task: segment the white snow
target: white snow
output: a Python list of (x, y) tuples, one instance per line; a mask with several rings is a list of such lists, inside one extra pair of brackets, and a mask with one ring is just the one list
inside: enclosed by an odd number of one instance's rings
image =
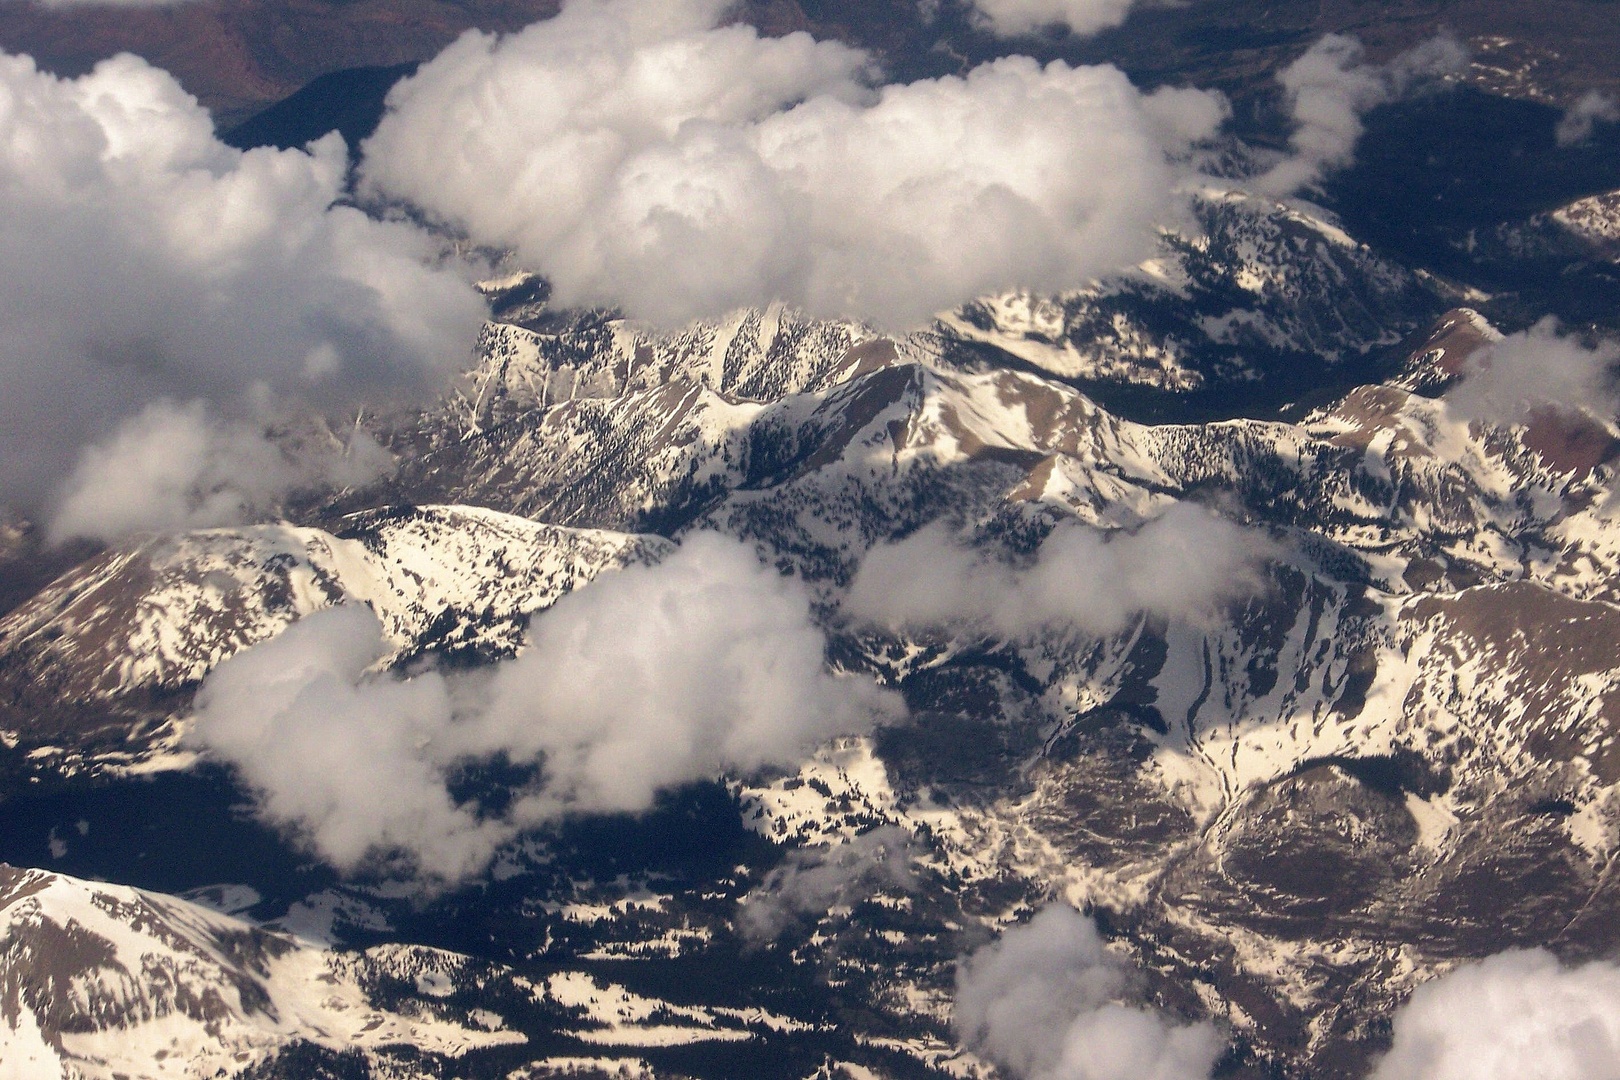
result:
[[(551, 975), (535, 994), (564, 1007), (580, 1011), (592, 1026), (569, 1031), (571, 1036), (585, 1042), (607, 1046), (675, 1046), (707, 1041), (740, 1041), (755, 1037), (746, 1027), (723, 1026), (715, 1012), (643, 997), (616, 983), (600, 983), (587, 972), (571, 971)], [(762, 1013), (757, 1024), (771, 1026)], [(734, 1013), (733, 1019), (744, 1019), (746, 1014)]]
[[(197, 1078), (236, 1072), (296, 1037), (340, 1050), (407, 1043), (428, 1052), (457, 1056), (477, 1047), (525, 1041), (523, 1034), (503, 1029), (473, 1030), (423, 1011), (409, 1016), (372, 1006), (354, 974), (364, 959), (305, 945), (184, 900), (115, 885), (95, 884), (41, 871), (25, 871), (9, 892), (10, 902), (0, 910), (0, 941), (28, 944), (36, 935), (71, 932), (95, 944), (72, 977), (71, 1010), (98, 1017), (94, 1029), (56, 1032), (60, 1053), (43, 1043), (37, 1017), (26, 1000), (19, 1000), (17, 1016), (0, 1018), (0, 1062), (46, 1063), (86, 1080)], [(224, 1010), (199, 1017), (175, 1006), (169, 987), (195, 1001), (217, 1000)], [(262, 942), (266, 976), (242, 964), (243, 940)], [(242, 998), (239, 985), (256, 983), (267, 997), (268, 1010)]]

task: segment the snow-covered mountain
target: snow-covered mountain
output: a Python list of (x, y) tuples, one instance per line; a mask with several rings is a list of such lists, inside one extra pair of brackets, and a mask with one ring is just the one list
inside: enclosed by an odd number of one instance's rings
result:
[[(147, 539), (112, 548), (71, 569), (0, 620), (0, 736), (19, 839), (78, 859), (76, 800), (190, 765), (175, 749), (195, 688), (213, 667), (309, 613), (346, 600), (370, 604), (394, 649), (387, 665), (475, 666), (518, 650), (527, 618), (609, 569), (659, 560), (685, 536), (710, 529), (750, 541), (810, 588), (832, 661), (900, 690), (908, 720), (822, 749), (802, 766), (680, 792), (643, 819), (563, 822), (504, 850), (488, 882), (424, 900), (356, 882), (266, 883), (239, 920), (176, 899), (29, 870), (0, 879), (7, 928), (0, 1040), (132, 1075), (212, 1075), (215, 1062), (181, 1065), (165, 1039), (215, 1040), (227, 1074), (357, 1045), (371, 1068), (463, 1075), (984, 1075), (987, 1066), (956, 1048), (948, 1017), (955, 956), (1052, 896), (1089, 909), (1146, 970), (1147, 994), (1170, 1011), (1225, 1024), (1234, 1074), (1359, 1078), (1406, 992), (1460, 959), (1542, 944), (1575, 958), (1612, 953), (1620, 904), (1608, 869), (1620, 844), (1620, 510), (1614, 499), (1620, 431), (1552, 409), (1506, 423), (1469, 419), (1444, 395), (1497, 332), (1454, 288), (1381, 259), (1310, 209), (1211, 191), (1199, 202), (1203, 236), (1174, 237), (1136, 274), (1060, 297), (992, 296), (902, 340), (772, 307), (663, 334), (598, 313), (553, 313), (523, 274), (488, 286), (502, 318), (485, 328), (476, 365), (444, 400), (375, 433), (401, 458), (395, 476), (289, 521)], [(1205, 503), (1267, 541), (1258, 583), (1203, 620), (1137, 616), (1115, 632), (886, 629), (849, 619), (839, 606), (869, 549), (943, 519), (987, 557), (1025, 563), (1060, 522), (1130, 531), (1183, 502)], [(747, 908), (784, 880), (772, 872), (882, 828), (909, 850), (915, 878), (786, 912), (775, 943), (749, 939)], [(343, 950), (288, 936), (316, 908)]]
[(172, 743), (174, 709), (212, 667), (242, 649), (268, 639), (304, 614), (345, 601), (366, 603), (379, 615), (399, 663), (426, 652), (466, 663), (511, 654), (520, 644), (526, 617), (607, 568), (653, 559), (671, 546), (665, 539), (552, 526), (477, 507), (383, 507), (343, 518), (337, 533), (283, 523), (160, 536), (106, 552), (69, 571), (0, 622), (0, 677), (10, 746), (27, 737), (29, 753), (71, 772), (90, 746), (105, 752), (97, 761), (139, 764)]
[[(297, 1044), (386, 1061), (398, 1045), (453, 1058), (473, 1049), (526, 1041), (491, 1012), (447, 1009), (439, 1000), (449, 995), (446, 974), (470, 966), (465, 958), (387, 945), (365, 952), (339, 952), (266, 929), (181, 898), (0, 864), (0, 1071), (8, 1077), (63, 1075), (91, 1078), (208, 1076), (250, 1068)], [(376, 1005), (378, 982), (410, 979), (420, 993), (403, 1011)], [(215, 899), (247, 900), (217, 892)]]

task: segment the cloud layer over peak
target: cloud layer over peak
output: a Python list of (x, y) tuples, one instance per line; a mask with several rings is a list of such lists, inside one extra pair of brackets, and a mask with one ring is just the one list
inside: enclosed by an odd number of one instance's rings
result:
[(765, 39), (746, 26), (716, 26), (724, 6), (711, 0), (680, 0), (651, 8), (619, 0), (572, 0), (558, 16), (505, 39), (469, 33), (390, 94), (388, 114), (366, 147), (362, 170), (371, 189), (404, 200), (464, 228), (480, 242), (511, 248), (553, 283), (559, 302), (617, 305), (634, 315), (671, 322), (782, 298), (815, 314), (860, 316), (900, 329), (986, 292), (1015, 285), (1054, 291), (1133, 263), (1151, 253), (1158, 224), (1175, 214), (1176, 155), (1214, 131), (1225, 114), (1220, 96), (1181, 89), (1142, 96), (1117, 69), (1006, 58), (961, 76), (872, 89), (867, 55), (801, 34)]
[(363, 483), (385, 473), (394, 465), (390, 454), (358, 427), (343, 445), (330, 435), (314, 441), (271, 438), (263, 423), (212, 418), (205, 402), (197, 400), (181, 405), (160, 397), (124, 423), (106, 439), (84, 449), (70, 475), (62, 482), (49, 526), (49, 536), (58, 541), (77, 536), (111, 538), (134, 533), (215, 526), (237, 522), (292, 491)]
[(1260, 586), (1257, 563), (1276, 551), (1265, 535), (1232, 523), (1195, 504), (1178, 503), (1137, 530), (1108, 533), (1071, 521), (1054, 528), (1028, 566), (1016, 566), (984, 556), (959, 542), (942, 526), (930, 526), (899, 542), (876, 547), (867, 555), (850, 587), (842, 609), (852, 618), (897, 629), (967, 624), (1014, 640), (1048, 629), (1075, 628), (1098, 637), (1121, 632), (1141, 613), (1191, 620), (1209, 617), (1220, 602), (1244, 595)]
[(1039, 912), (1028, 924), (1014, 928), (959, 963), (954, 1021), (963, 1043), (1021, 1080), (1207, 1080), (1223, 1042), (1212, 1024), (1181, 1025), (1154, 1010), (1124, 1003), (1132, 974), (1124, 959), (1107, 949), (1093, 921), (1065, 905), (1053, 905)]
[(1319, 181), (1327, 171), (1349, 165), (1363, 130), (1362, 115), (1373, 107), (1393, 101), (1425, 82), (1453, 74), (1467, 66), (1467, 52), (1454, 38), (1443, 34), (1423, 42), (1382, 65), (1364, 63), (1364, 48), (1355, 37), (1328, 33), (1277, 76), (1285, 91), (1295, 128), (1290, 140), (1291, 154), (1250, 184), (1256, 191), (1281, 198)]
[[(761, 564), (751, 548), (714, 534), (698, 534), (657, 566), (612, 571), (534, 618), (527, 650), (486, 677), (451, 680), (433, 671), (407, 678), (368, 669), (389, 651), (376, 617), (361, 606), (342, 607), (308, 616), (284, 633), (219, 665), (199, 692), (192, 744), (237, 767), (268, 818), (296, 832), (338, 868), (355, 869), (374, 857), (400, 854), (423, 877), (454, 881), (482, 869), (497, 846), (523, 828), (573, 812), (643, 811), (662, 790), (725, 772), (793, 762), (813, 745), (903, 711), (896, 697), (863, 678), (832, 676), (824, 666), (824, 637), (811, 623), (808, 593), (799, 582)], [(479, 803), (450, 795), (455, 779), (491, 762), (536, 773), (532, 781)]]
[(302, 151), (237, 151), (217, 141), (209, 114), (167, 74), (128, 54), (109, 59), (81, 78), (64, 80), (39, 71), (30, 58), (0, 54), (0, 263), (6, 279), (0, 303), (0, 503), (37, 509), (87, 446), (158, 399), (201, 400), (225, 417), (257, 415), (278, 398), (325, 405), (383, 389), (421, 384), (463, 361), (484, 309), (464, 274), (434, 267), (441, 246), (416, 226), (378, 221), (341, 202), (348, 165), (343, 143), (334, 134)]
[(1484, 420), (1501, 424), (1524, 424), (1534, 413), (1547, 408), (1566, 413), (1585, 412), (1601, 422), (1613, 422), (1620, 407), (1620, 341), (1600, 340), (1590, 348), (1575, 336), (1561, 334), (1556, 318), (1547, 317), (1525, 330), (1504, 337), (1469, 356), (1460, 380), (1444, 395), (1449, 407), (1462, 418)]

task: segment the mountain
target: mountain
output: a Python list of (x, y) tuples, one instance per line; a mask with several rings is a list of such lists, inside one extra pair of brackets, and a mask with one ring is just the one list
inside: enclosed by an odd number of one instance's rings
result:
[[(956, 957), (1054, 897), (1082, 906), (1143, 969), (1143, 997), (1186, 1019), (1216, 1018), (1230, 1041), (1222, 1075), (1357, 1078), (1389, 1038), (1388, 1016), (1413, 987), (1464, 959), (1540, 944), (1571, 960), (1613, 954), (1620, 900), (1610, 869), (1620, 836), (1620, 538), (1614, 494), (1620, 429), (1573, 412), (1544, 409), (1506, 420), (1471, 419), (1454, 394), (1476, 352), (1502, 336), (1460, 286), (1357, 242), (1327, 210), (1211, 189), (1197, 200), (1201, 233), (1166, 234), (1161, 252), (1134, 273), (1057, 297), (990, 296), (902, 339), (773, 307), (660, 333), (602, 312), (553, 311), (540, 281), (521, 273), (484, 285), (497, 313), (457, 388), (426, 408), (378, 421), (374, 435), (400, 459), (393, 477), (298, 510), (298, 519), (137, 540), (88, 555), (0, 618), (0, 858), (21, 866), (0, 879), (7, 928), (0, 1036), (44, 1062), (68, 1054), (87, 1075), (424, 1076), (979, 1077), (988, 1066), (958, 1047), (949, 1020)], [(528, 619), (603, 572), (662, 559), (680, 539), (709, 529), (751, 541), (807, 586), (832, 662), (899, 690), (908, 719), (822, 748), (799, 767), (719, 778), (671, 792), (648, 814), (575, 817), (525, 833), (478, 882), (428, 895), (319, 866), (298, 842), (252, 819), (250, 790), (188, 750), (191, 695), (210, 669), (309, 613), (342, 602), (368, 603), (382, 621), (395, 669), (474, 669), (519, 650)], [(840, 606), (867, 550), (943, 518), (985, 556), (1015, 566), (1070, 519), (1122, 535), (1180, 502), (1204, 503), (1266, 540), (1256, 583), (1205, 619), (1138, 616), (1112, 632), (888, 629), (848, 618)], [(877, 846), (905, 853), (906, 874), (799, 901), (795, 875)], [(1553, 207), (1539, 227), (1605, 239), (1607, 200)], [(217, 1062), (165, 1047), (221, 1046)]]
[(13, 53), (28, 53), (47, 69), (68, 77), (87, 71), (98, 61), (122, 52), (131, 52), (172, 73), (213, 112), (224, 129), (290, 96), (320, 76), (348, 69), (417, 63), (432, 56), (470, 27), (511, 32), (557, 11), (555, 0), (475, 0), (471, 3), (447, 3), (440, 0), (334, 2), (330, 0), (229, 0), (223, 3), (189, 3), (166, 7), (134, 6), (53, 7), (9, 4), (0, 15), (0, 46)]
[[(1326, 199), (1350, 233), (1403, 264), (1473, 286), (1493, 318), (1517, 325), (1551, 313), (1571, 323), (1595, 323), (1612, 329), (1620, 291), (1597, 219), (1603, 214), (1590, 199), (1620, 186), (1620, 150), (1609, 136), (1563, 146), (1555, 135), (1563, 111), (1544, 100), (1505, 98), (1465, 86), (1374, 109), (1368, 114), (1355, 165), (1328, 180)], [(1571, 211), (1593, 224), (1572, 228)]]
[[(0, 1054), (8, 1076), (173, 1077), (242, 1072), (275, 1062), (287, 1046), (309, 1047), (317, 1056), (392, 1058), (391, 1045), (414, 1048), (401, 1064), (408, 1070), (415, 1051), (455, 1058), (471, 1050), (523, 1042), (494, 1012), (459, 1009), (447, 1002), (455, 979), (483, 969), (465, 958), (430, 950), (387, 946), (363, 952), (337, 952), (176, 897), (0, 864)], [(209, 899), (224, 904), (251, 903), (252, 895), (216, 889)], [(413, 1000), (402, 1011), (377, 1004), (385, 996), (398, 1002), (401, 985)]]
[(513, 653), (521, 641), (525, 617), (607, 568), (650, 559), (670, 547), (664, 539), (555, 527), (476, 507), (384, 507), (347, 516), (336, 533), (281, 524), (163, 536), (95, 556), (62, 575), (0, 622), (0, 706), (14, 734), (5, 740), (19, 761), (51, 758), (53, 771), (148, 764), (177, 734), (170, 713), (220, 660), (278, 633), (301, 615), (339, 602), (365, 602), (380, 616), (399, 663), (427, 652), (471, 663)]

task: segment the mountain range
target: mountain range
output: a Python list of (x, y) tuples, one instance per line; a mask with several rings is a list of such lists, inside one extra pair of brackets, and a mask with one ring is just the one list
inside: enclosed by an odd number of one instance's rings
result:
[[(370, 419), (400, 466), (390, 478), (291, 507), (297, 519), (168, 535), (109, 546), (55, 577), (0, 620), (5, 860), (46, 869), (5, 871), (7, 1061), (63, 1059), (85, 1075), (202, 1075), (201, 1046), (244, 1075), (734, 1075), (978, 1075), (947, 1026), (954, 957), (983, 930), (1055, 896), (1085, 909), (1138, 960), (1163, 1008), (1226, 1024), (1232, 1074), (1358, 1077), (1387, 1037), (1389, 1013), (1412, 987), (1462, 959), (1535, 944), (1581, 959), (1614, 950), (1619, 624), (1613, 426), (1554, 409), (1503, 421), (1458, 413), (1470, 357), (1503, 337), (1451, 284), (1360, 245), (1325, 212), (1214, 190), (1199, 201), (1203, 236), (1174, 236), (1136, 273), (1059, 297), (993, 296), (900, 338), (775, 307), (659, 333), (601, 312), (553, 312), (538, 281), (519, 273), (484, 285), (496, 311), (460, 384), (433, 406)], [(504, 853), (489, 880), (427, 898), (331, 873), (243, 811), (241, 788), (188, 743), (191, 694), (218, 664), (317, 609), (359, 601), (377, 613), (391, 650), (381, 664), (475, 670), (517, 652), (530, 617), (615, 567), (657, 563), (680, 539), (712, 530), (752, 542), (809, 587), (834, 663), (900, 690), (908, 719), (824, 748), (801, 767), (682, 788), (648, 814), (559, 822)], [(986, 556), (1029, 561), (1062, 520), (1129, 532), (1176, 503), (1206, 504), (1269, 540), (1257, 582), (1204, 621), (1142, 615), (1111, 632), (996, 633), (866, 624), (840, 609), (865, 551), (943, 517)], [(915, 880), (879, 883), (847, 904), (792, 913), (776, 942), (751, 940), (742, 913), (795, 854), (891, 828), (913, 852)], [(1590, 200), (1550, 216), (1573, 236), (1606, 240), (1618, 227)]]

